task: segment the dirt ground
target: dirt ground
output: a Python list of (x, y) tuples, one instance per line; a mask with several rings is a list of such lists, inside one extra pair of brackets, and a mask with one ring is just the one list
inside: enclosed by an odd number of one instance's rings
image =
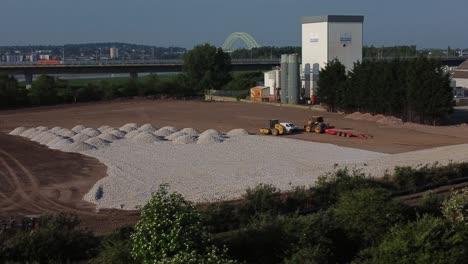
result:
[[(372, 139), (364, 140), (327, 135), (305, 134), (288, 135), (288, 137), (317, 142), (331, 143), (342, 146), (387, 153), (398, 153), (455, 144), (468, 143), (468, 126), (455, 126), (434, 128), (422, 126), (409, 125), (391, 126), (368, 121), (359, 121), (343, 118), (345, 115), (287, 107), (274, 106), (261, 104), (190, 101), (178, 101), (128, 100), (130, 101), (106, 102), (0, 111), (0, 131), (6, 133), (19, 126), (31, 127), (44, 126), (51, 127), (58, 126), (70, 128), (79, 124), (92, 127), (107, 125), (119, 127), (127, 123), (150, 123), (159, 127), (168, 125), (180, 128), (191, 127), (201, 130), (212, 128), (226, 132), (234, 128), (243, 128), (252, 133), (258, 133), (259, 128), (266, 125), (268, 119), (277, 119), (294, 123), (301, 128), (311, 115), (323, 115), (327, 122), (338, 128), (351, 128), (370, 135)], [(139, 217), (137, 212), (113, 210), (96, 213), (93, 206), (81, 200), (82, 196), (93, 186), (96, 181), (106, 176), (106, 168), (95, 159), (78, 154), (66, 153), (49, 149), (34, 142), (0, 133), (0, 217), (62, 211), (76, 213), (81, 217), (84, 226), (101, 233), (110, 231), (117, 226), (134, 222)]]

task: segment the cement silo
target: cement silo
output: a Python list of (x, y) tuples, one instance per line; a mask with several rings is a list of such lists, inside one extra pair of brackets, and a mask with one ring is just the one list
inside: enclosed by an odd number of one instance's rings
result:
[(288, 71), (287, 75), (288, 81), (288, 103), (291, 104), (298, 104), (299, 102), (300, 91), (299, 72), (299, 59), (298, 54), (289, 54)]
[(306, 63), (304, 67), (304, 83), (305, 93), (305, 97), (310, 98), (312, 94), (311, 91), (311, 68), (309, 63)]
[(281, 54), (281, 76), (280, 80), (281, 96), (281, 103), (283, 103), (287, 104), (288, 102), (288, 69), (289, 55), (285, 54)]

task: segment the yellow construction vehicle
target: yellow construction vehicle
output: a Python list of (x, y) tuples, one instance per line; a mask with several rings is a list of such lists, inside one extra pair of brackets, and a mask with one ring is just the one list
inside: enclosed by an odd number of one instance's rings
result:
[(314, 116), (309, 120), (308, 120), (306, 125), (304, 126), (304, 130), (307, 132), (314, 132), (320, 134), (324, 133), (326, 129), (331, 128), (329, 125), (330, 124), (325, 123), (323, 117), (319, 116)]
[(271, 134), (271, 135), (275, 136), (282, 135), (286, 133), (286, 129), (280, 124), (278, 120), (269, 120), (269, 126), (260, 129), (260, 133), (267, 135)]

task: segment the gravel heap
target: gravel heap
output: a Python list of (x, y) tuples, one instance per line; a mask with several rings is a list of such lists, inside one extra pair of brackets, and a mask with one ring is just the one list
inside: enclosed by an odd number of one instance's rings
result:
[(55, 133), (63, 129), (64, 128), (60, 127), (57, 126), (49, 130), (50, 132)]
[(38, 130), (35, 128), (31, 128), (29, 129), (28, 129), (22, 133), (21, 132), (20, 136), (28, 138), (32, 138), (33, 137), (37, 134)]
[(56, 136), (56, 137), (46, 144), (49, 147), (51, 147), (59, 142), (63, 140), (68, 139), (68, 138), (60, 136)]
[(109, 127), (111, 126), (105, 125), (98, 128), (98, 130), (102, 133), (106, 130), (112, 127)]
[(142, 131), (147, 131), (154, 132), (158, 129), (150, 124), (145, 124), (143, 125), (137, 130)]
[(224, 141), (224, 138), (221, 136), (219, 136), (214, 133), (208, 133), (206, 134), (202, 134), (198, 137), (197, 144), (207, 144), (220, 143)]
[[(106, 133), (112, 134), (113, 135), (118, 138), (124, 138), (127, 133), (127, 132), (115, 129), (116, 130), (107, 131)], [(136, 129), (131, 128), (134, 130), (127, 129), (131, 131), (135, 130)]]
[(9, 135), (19, 136), (21, 134), (27, 130), (27, 128), (23, 127), (18, 127), (16, 128), (9, 133)]
[(87, 128), (86, 127), (82, 125), (78, 125), (74, 127), (72, 129), (70, 129), (76, 133), (80, 133), (83, 129)]
[(181, 131), (173, 133), (168, 136), (165, 137), (165, 139), (170, 140), (171, 140), (171, 141), (176, 139), (181, 136), (187, 135), (187, 134)]
[(74, 143), (72, 139), (70, 138), (65, 138), (52, 145), (49, 147), (52, 149), (62, 150), (68, 146)]
[(244, 129), (234, 129), (230, 131), (226, 134), (229, 137), (231, 137), (246, 136), (250, 134)]
[(117, 140), (121, 139), (117, 137), (112, 134), (105, 132), (98, 136), (98, 138), (99, 138), (109, 142), (112, 142), (116, 140)]
[(73, 131), (69, 129), (64, 128), (64, 129), (61, 130), (56, 133), (58, 135), (66, 137), (72, 137), (76, 135), (76, 134), (78, 134)]
[(45, 135), (48, 135), (46, 134), (51, 132), (45, 131), (43, 132), (39, 132), (36, 134), (31, 139), (31, 141), (39, 142)]
[(81, 133), (83, 133), (91, 137), (95, 137), (101, 134), (102, 133), (98, 130), (93, 128), (86, 128), (81, 131)]
[(173, 133), (180, 131), (176, 128), (171, 126), (164, 126), (166, 127), (162, 127), (161, 129), (165, 129), (171, 131)]
[(46, 145), (51, 141), (53, 140), (58, 136), (56, 135), (55, 134), (48, 131), (44, 133), (46, 133), (46, 134), (42, 136), (42, 137), (38, 142), (43, 145)]
[(41, 131), (45, 131), (49, 130), (49, 128), (44, 126), (40, 126), (36, 128), (37, 130)]
[(65, 146), (61, 149), (60, 150), (67, 152), (78, 152), (91, 150), (96, 148), (87, 143), (83, 142), (74, 142), (76, 143), (69, 144)]
[[(133, 131), (132, 131), (126, 134), (125, 137), (127, 139), (131, 139), (133, 138), (142, 132), (144, 132), (139, 130), (135, 130)], [(150, 132), (152, 131), (147, 131)]]
[(197, 141), (197, 137), (188, 135), (183, 135), (176, 138), (172, 141), (175, 144), (189, 144), (196, 143)]
[(162, 137), (166, 137), (176, 132), (178, 131), (176, 131), (172, 132), (171, 130), (164, 128), (162, 128), (160, 129), (155, 132), (154, 131), (154, 135)]
[(131, 131), (136, 130), (138, 129), (138, 125), (135, 123), (130, 123), (123, 125), (119, 130), (127, 132), (127, 133)]
[(109, 146), (110, 144), (110, 142), (102, 139), (98, 137), (92, 137), (84, 142), (98, 149)]
[(132, 139), (133, 142), (141, 144), (148, 144), (153, 143), (159, 141), (161, 141), (161, 138), (157, 136), (152, 133), (147, 131), (143, 131)]
[(87, 140), (91, 137), (83, 133), (79, 133), (74, 136), (70, 138), (75, 142), (82, 142)]
[(199, 136), (199, 132), (195, 129), (191, 128), (185, 128), (180, 131), (184, 133), (187, 135), (195, 137), (195, 136)]

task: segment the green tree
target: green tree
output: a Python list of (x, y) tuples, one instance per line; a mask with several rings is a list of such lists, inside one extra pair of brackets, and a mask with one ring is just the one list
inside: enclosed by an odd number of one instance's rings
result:
[[(131, 235), (132, 251), (132, 256), (138, 261), (142, 263), (184, 263), (185, 260), (189, 263), (198, 263), (194, 260), (199, 260), (199, 263), (223, 263), (221, 259), (229, 263), (229, 261), (223, 257), (223, 252), (213, 251), (213, 249), (209, 244), (208, 237), (202, 225), (199, 213), (194, 209), (193, 205), (185, 200), (180, 194), (174, 193), (168, 193), (163, 186), (158, 192), (154, 194), (148, 203), (143, 208), (141, 214), (141, 220), (135, 225), (135, 232)], [(215, 255), (221, 260), (218, 262), (210, 262), (210, 257)]]
[(0, 109), (5, 108), (21, 106), (26, 105), (28, 101), (27, 94), (26, 90), (23, 87), (19, 87), (18, 83), (14, 76), (10, 76), (5, 74), (0, 74)]
[(133, 230), (133, 227), (124, 227), (119, 229), (111, 234), (107, 236), (102, 240), (100, 252), (98, 257), (91, 262), (93, 264), (125, 264), (138, 263), (131, 257), (131, 250), (130, 235)]
[(319, 79), (317, 83), (318, 87), (317, 93), (319, 101), (327, 106), (329, 111), (337, 111), (341, 107), (345, 88), (347, 79), (345, 66), (336, 59), (331, 61), (326, 65), (324, 69), (320, 70), (319, 75)]
[(452, 226), (442, 219), (426, 215), (416, 221), (397, 225), (388, 233), (380, 244), (363, 252), (364, 257), (356, 263), (401, 263), (406, 264), (421, 263), (465, 263), (468, 256), (468, 228), (459, 226)]
[(391, 199), (391, 192), (381, 188), (370, 188), (368, 189), (360, 189), (344, 193), (340, 196), (339, 200), (334, 209), (335, 215), (343, 228), (363, 247), (368, 246), (380, 241), (386, 230), (402, 219), (403, 206)]
[(229, 55), (224, 52), (221, 48), (217, 48), (208, 44), (196, 46), (185, 55), (183, 69), (188, 81), (188, 85), (195, 91), (201, 92), (212, 89), (220, 89), (231, 80), (230, 72), (231, 64)]
[(32, 87), (29, 93), (32, 103), (38, 105), (45, 105), (54, 104), (58, 102), (57, 84), (56, 83), (55, 78), (45, 75), (41, 75), (37, 80), (33, 82)]
[(462, 224), (468, 226), (468, 187), (459, 191), (452, 193), (448, 199), (443, 202), (442, 207), (442, 211), (444, 216), (450, 221), (455, 224)]

